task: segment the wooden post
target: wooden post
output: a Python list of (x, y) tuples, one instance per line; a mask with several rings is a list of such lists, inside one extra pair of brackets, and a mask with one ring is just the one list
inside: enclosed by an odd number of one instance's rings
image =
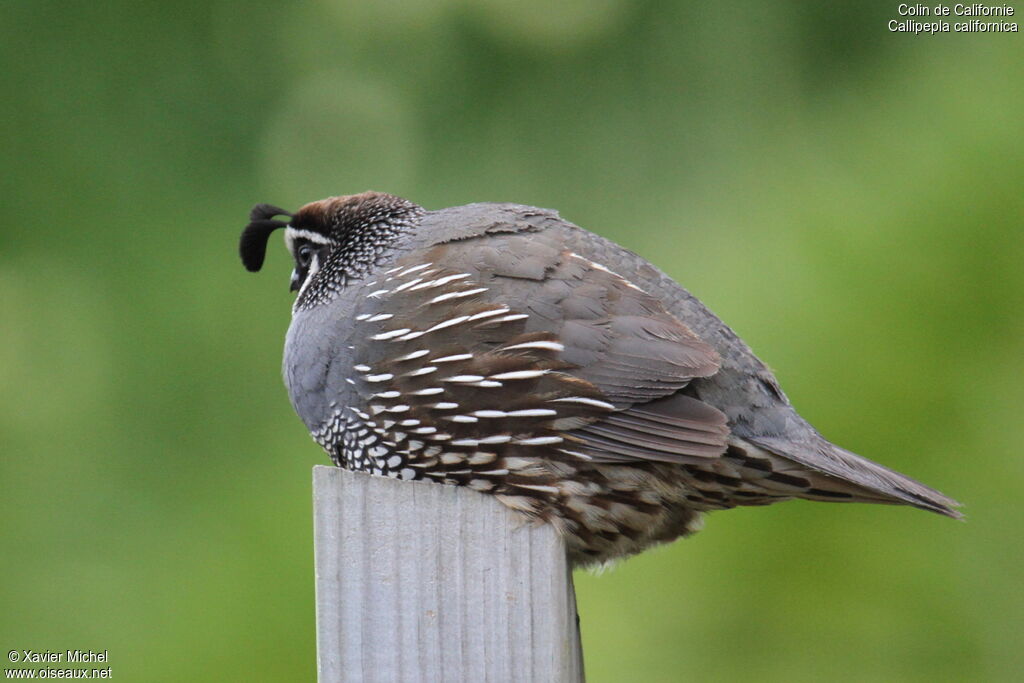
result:
[(549, 525), (530, 526), (492, 497), (462, 487), (394, 480), (317, 465), (313, 470), (318, 672), (320, 683), (343, 681), (503, 682), (508, 681), (583, 681), (583, 668), (572, 579), (563, 543)]

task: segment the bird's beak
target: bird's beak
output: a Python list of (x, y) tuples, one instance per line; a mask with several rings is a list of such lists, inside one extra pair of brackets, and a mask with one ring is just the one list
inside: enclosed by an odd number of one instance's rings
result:
[(290, 292), (297, 292), (300, 288), (300, 283), (298, 274), (296, 270), (293, 269), (290, 282)]

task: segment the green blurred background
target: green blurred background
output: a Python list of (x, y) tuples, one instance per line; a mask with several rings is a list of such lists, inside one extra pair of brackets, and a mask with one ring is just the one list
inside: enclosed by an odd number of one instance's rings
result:
[(288, 262), (275, 240), (262, 275), (243, 272), (235, 244), (252, 203), (269, 202), (293, 208), (309, 200), (372, 188), (402, 194), (430, 208), (489, 200), (539, 204), (650, 257), (710, 305), (776, 370), (796, 406), (829, 437), (965, 501), (966, 525), (904, 508), (793, 503), (714, 514), (697, 537), (636, 558), (603, 575), (576, 575), (589, 680), (1020, 681), (1024, 667), (1024, 467), (1021, 456), (1024, 353), (1024, 54), (1020, 34), (906, 35), (886, 30), (898, 3), (720, 2), (477, 0), (260, 3), (7, 1), (0, 9), (4, 221), (0, 236), (0, 644), (6, 649), (107, 649), (119, 680), (311, 680), (315, 671), (310, 466), (327, 461), (292, 413), (279, 377), (280, 349), (289, 319)]

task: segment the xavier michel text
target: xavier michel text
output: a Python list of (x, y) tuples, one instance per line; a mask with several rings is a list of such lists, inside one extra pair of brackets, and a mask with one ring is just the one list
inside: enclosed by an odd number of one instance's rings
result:
[(109, 661), (108, 651), (77, 650), (55, 651), (48, 650), (42, 651), (22, 650), (19, 657), (18, 651), (10, 651), (9, 656), (10, 661), (15, 662), (20, 661), (24, 663), (86, 663), (105, 662)]

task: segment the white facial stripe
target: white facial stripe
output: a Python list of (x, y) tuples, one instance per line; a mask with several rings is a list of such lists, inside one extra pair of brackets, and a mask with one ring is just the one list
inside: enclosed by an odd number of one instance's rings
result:
[(319, 270), (320, 266), (319, 261), (318, 254), (314, 253), (305, 279), (300, 288), (293, 304), (293, 313), (299, 301), (310, 283)]
[(311, 242), (323, 245), (334, 244), (334, 242), (323, 235), (312, 231), (301, 229), (297, 229), (287, 225), (285, 231), (286, 239), (293, 241), (297, 238), (303, 238)]

